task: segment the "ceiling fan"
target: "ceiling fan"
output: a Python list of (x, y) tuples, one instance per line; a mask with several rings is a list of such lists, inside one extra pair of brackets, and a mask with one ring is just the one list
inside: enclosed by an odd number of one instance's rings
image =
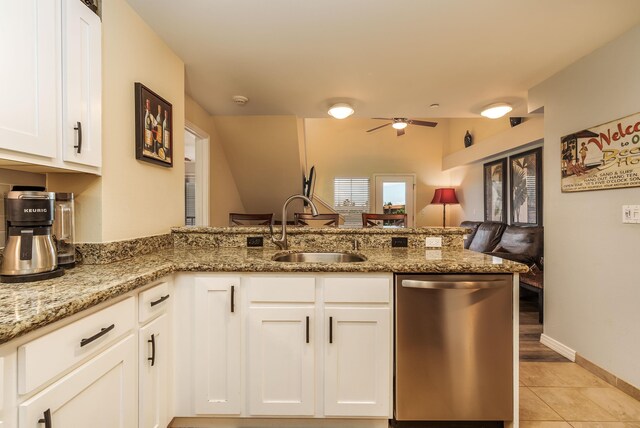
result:
[(397, 136), (401, 136), (405, 134), (405, 128), (409, 125), (415, 125), (431, 127), (435, 127), (437, 124), (436, 122), (432, 122), (413, 119), (403, 118), (372, 118), (379, 120), (387, 120), (392, 122), (367, 130), (366, 132), (371, 132), (382, 128), (391, 125), (397, 132)]

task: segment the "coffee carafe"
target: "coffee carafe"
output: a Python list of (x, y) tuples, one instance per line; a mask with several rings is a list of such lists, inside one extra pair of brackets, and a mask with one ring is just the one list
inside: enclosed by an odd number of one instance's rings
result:
[(6, 240), (2, 263), (0, 270), (0, 282), (25, 282), (51, 278), (62, 275), (64, 271), (57, 266), (57, 259), (55, 246), (52, 235), (52, 226), (54, 218), (55, 193), (35, 190), (19, 190), (15, 189), (4, 195), (6, 231)]
[(53, 234), (56, 245), (58, 266), (66, 268), (74, 267), (76, 262), (74, 237), (75, 232), (74, 193), (55, 193), (55, 194), (55, 211), (53, 227)]

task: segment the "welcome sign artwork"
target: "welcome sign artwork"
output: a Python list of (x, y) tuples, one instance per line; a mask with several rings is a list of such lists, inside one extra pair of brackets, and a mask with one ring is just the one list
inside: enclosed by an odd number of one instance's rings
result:
[(640, 112), (630, 116), (564, 136), (561, 140), (561, 188), (563, 192), (572, 192), (640, 186)]

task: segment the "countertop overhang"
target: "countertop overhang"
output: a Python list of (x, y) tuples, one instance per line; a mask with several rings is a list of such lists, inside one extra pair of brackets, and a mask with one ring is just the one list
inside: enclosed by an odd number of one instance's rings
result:
[[(175, 272), (229, 272), (252, 273), (323, 272), (363, 273), (374, 272), (403, 273), (519, 273), (529, 271), (525, 265), (467, 250), (438, 250), (405, 248), (365, 249), (356, 252), (365, 256), (367, 261), (352, 263), (294, 263), (273, 261), (271, 257), (283, 251), (262, 248), (204, 247), (198, 248), (174, 248), (139, 256), (106, 265), (81, 265), (69, 270), (60, 278), (31, 283), (0, 284), (0, 344), (134, 290)], [(306, 247), (304, 251), (313, 251)]]

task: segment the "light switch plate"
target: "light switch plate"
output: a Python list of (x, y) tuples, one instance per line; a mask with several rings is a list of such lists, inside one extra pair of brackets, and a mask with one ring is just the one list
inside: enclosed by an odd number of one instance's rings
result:
[(442, 237), (438, 236), (434, 236), (436, 237), (429, 237), (425, 238), (425, 246), (428, 248), (441, 248), (442, 246)]
[(640, 205), (622, 205), (622, 222), (629, 224), (636, 224), (640, 223)]

